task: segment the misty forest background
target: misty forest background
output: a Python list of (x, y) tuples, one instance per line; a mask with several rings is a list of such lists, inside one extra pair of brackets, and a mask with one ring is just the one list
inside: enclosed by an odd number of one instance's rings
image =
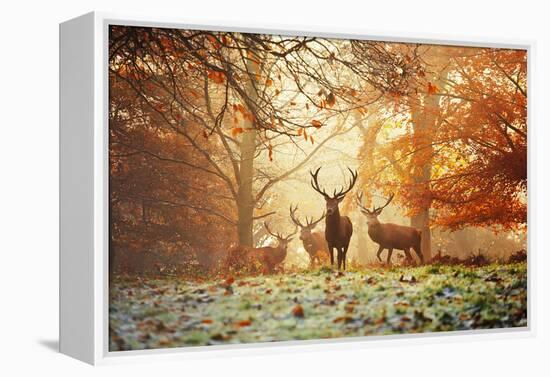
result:
[[(396, 193), (393, 202), (380, 217), (381, 221), (411, 225), (423, 231), (422, 249), (426, 259), (446, 257), (468, 258), (476, 255), (501, 262), (526, 246), (527, 122), (526, 51), (514, 50), (231, 33), (113, 26), (110, 31), (109, 59), (110, 193), (110, 270), (125, 273), (169, 273), (198, 276), (218, 272), (230, 245), (259, 246), (274, 242), (262, 224), (267, 220), (277, 231), (289, 233), (294, 229), (288, 213), (289, 204), (298, 204), (300, 216), (321, 216), (325, 200), (311, 188), (309, 170), (322, 166), (319, 180), (329, 191), (347, 183), (347, 166), (358, 170), (360, 176), (353, 192), (363, 191), (366, 204), (379, 206), (390, 193)], [(350, 193), (341, 205), (341, 212), (351, 217), (354, 230), (347, 262), (362, 266), (375, 261), (376, 246), (368, 237), (366, 224)], [(285, 264), (286, 268), (304, 268), (310, 262), (298, 238), (290, 244)]]

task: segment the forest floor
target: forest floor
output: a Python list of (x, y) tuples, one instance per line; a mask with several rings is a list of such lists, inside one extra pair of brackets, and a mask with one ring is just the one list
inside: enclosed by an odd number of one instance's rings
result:
[(496, 264), (480, 267), (430, 265), (419, 267), (378, 267), (337, 273), (326, 268), (298, 273), (236, 278), (199, 282), (170, 277), (159, 278), (121, 277), (110, 283), (110, 351), (156, 348), (328, 338), (495, 328), (527, 326), (527, 263)]

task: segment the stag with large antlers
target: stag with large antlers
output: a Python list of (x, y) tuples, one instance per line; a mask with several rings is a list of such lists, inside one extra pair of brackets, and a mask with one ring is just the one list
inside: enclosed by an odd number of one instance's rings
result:
[(309, 171), (312, 178), (311, 187), (323, 196), (326, 202), (325, 232), (325, 236), (330, 254), (331, 266), (334, 266), (334, 247), (337, 251), (337, 259), (338, 271), (342, 266), (345, 271), (346, 265), (346, 256), (352, 234), (353, 234), (353, 227), (350, 219), (346, 216), (341, 216), (339, 210), (339, 205), (342, 201), (347, 193), (353, 188), (357, 179), (357, 173), (348, 168), (352, 176), (346, 190), (343, 186), (338, 193), (335, 188), (332, 196), (328, 194), (319, 186), (318, 180), (318, 176), (321, 166), (314, 172)]
[(394, 249), (403, 250), (408, 261), (412, 262), (413, 259), (410, 253), (411, 247), (415, 252), (423, 264), (423, 255), (421, 249), (421, 232), (413, 227), (399, 225), (391, 223), (381, 223), (378, 218), (384, 208), (388, 206), (393, 199), (394, 194), (391, 194), (384, 205), (380, 207), (374, 206), (372, 210), (363, 205), (363, 194), (361, 193), (356, 196), (357, 204), (363, 214), (367, 217), (368, 233), (370, 238), (380, 246), (377, 252), (377, 258), (382, 261), (380, 255), (384, 249), (388, 249), (387, 264), (391, 264), (391, 257)]
[(226, 268), (235, 267), (239, 269), (253, 269), (254, 265), (259, 265), (264, 273), (273, 273), (282, 263), (286, 258), (288, 245), (292, 240), (298, 229), (296, 228), (293, 233), (286, 236), (271, 231), (268, 224), (264, 221), (264, 226), (269, 234), (278, 240), (277, 246), (266, 246), (258, 248), (254, 248), (242, 246), (235, 246), (229, 249), (226, 261)]
[(305, 217), (305, 224), (300, 221), (300, 219), (295, 215), (298, 208), (297, 204), (294, 208), (291, 204), (290, 209), (290, 216), (295, 225), (300, 228), (300, 239), (303, 243), (304, 248), (308, 254), (310, 259), (310, 267), (314, 267), (317, 265), (321, 264), (323, 259), (326, 260), (329, 254), (328, 245), (323, 234), (319, 232), (313, 232), (313, 230), (319, 222), (325, 218), (325, 211), (316, 221), (312, 216), (311, 218)]

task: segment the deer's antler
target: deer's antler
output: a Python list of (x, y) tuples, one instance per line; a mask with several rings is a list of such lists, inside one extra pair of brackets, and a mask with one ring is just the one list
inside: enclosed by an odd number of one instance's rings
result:
[(345, 191), (343, 187), (340, 191), (337, 194), (335, 189), (333, 198), (340, 198), (346, 195), (354, 186), (356, 182), (358, 175), (357, 171), (352, 171), (352, 169), (348, 167), (347, 169), (349, 170), (352, 176), (349, 183), (348, 187)]
[(325, 191), (320, 188), (318, 181), (318, 175), (321, 168), (320, 166), (314, 173), (311, 170), (310, 173), (311, 177), (312, 175), (311, 185), (315, 190), (326, 198), (330, 198), (330, 197)]
[(278, 233), (274, 233), (271, 231), (267, 222), (264, 222), (264, 226), (269, 234), (272, 236), (276, 237), (278, 239), (283, 239), (283, 237)]
[(372, 214), (372, 213), (368, 208), (363, 205), (363, 192), (359, 192), (361, 193), (356, 194), (356, 202), (362, 212), (366, 212), (368, 214)]
[(311, 228), (314, 228), (319, 222), (325, 218), (326, 214), (326, 213), (324, 210), (320, 218), (314, 221), (312, 216), (310, 219), (307, 219), (306, 217), (307, 226)]
[[(295, 213), (298, 208), (298, 205), (297, 205), (293, 208), (292, 204), (290, 207), (290, 216), (293, 223), (301, 228), (305, 228), (307, 225), (302, 224), (298, 218), (297, 218)], [(306, 220), (307, 222), (307, 219)]]
[(394, 193), (392, 193), (387, 200), (385, 204), (381, 207), (373, 207), (373, 213), (376, 212), (374, 213), (380, 214), (383, 209), (388, 206), (393, 199), (394, 195)]
[(321, 189), (318, 180), (318, 175), (321, 168), (320, 166), (314, 173), (310, 170), (310, 175), (312, 176), (311, 185), (315, 190), (321, 194), (326, 198), (334, 199), (338, 198), (339, 199), (345, 196), (354, 186), (357, 180), (358, 175), (357, 171), (354, 171), (348, 167), (347, 169), (349, 170), (352, 176), (347, 189), (341, 188), (338, 193), (335, 188), (332, 197), (325, 192), (325, 191)]

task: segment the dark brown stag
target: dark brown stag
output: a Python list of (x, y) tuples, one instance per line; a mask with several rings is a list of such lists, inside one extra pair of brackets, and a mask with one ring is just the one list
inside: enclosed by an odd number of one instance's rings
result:
[(319, 232), (313, 232), (313, 230), (319, 222), (325, 218), (325, 211), (319, 219), (315, 220), (313, 217), (305, 219), (306, 223), (304, 225), (296, 215), (298, 207), (297, 205), (293, 208), (291, 204), (290, 209), (290, 216), (295, 225), (300, 228), (300, 239), (303, 243), (304, 248), (308, 254), (310, 259), (310, 267), (314, 267), (322, 263), (323, 260), (327, 261), (329, 254), (328, 245), (323, 234)]
[(384, 205), (380, 207), (375, 207), (371, 210), (365, 207), (362, 202), (362, 193), (356, 196), (357, 203), (361, 211), (367, 217), (368, 233), (370, 238), (380, 246), (377, 253), (377, 258), (382, 261), (380, 255), (384, 249), (388, 249), (387, 263), (390, 265), (393, 249), (403, 250), (409, 263), (414, 261), (410, 253), (410, 248), (414, 249), (420, 260), (423, 264), (423, 255), (421, 249), (421, 232), (415, 228), (389, 223), (381, 223), (378, 218), (384, 208), (388, 206), (395, 195), (391, 194)]
[(337, 248), (337, 257), (338, 271), (342, 266), (345, 271), (346, 265), (346, 256), (352, 234), (353, 234), (353, 227), (350, 219), (346, 216), (341, 216), (339, 210), (339, 203), (343, 200), (345, 196), (353, 187), (357, 179), (357, 173), (348, 168), (352, 176), (347, 189), (342, 188), (338, 193), (335, 188), (332, 196), (328, 195), (325, 191), (320, 188), (318, 181), (318, 175), (321, 168), (320, 166), (314, 173), (310, 171), (312, 177), (311, 184), (314, 189), (323, 196), (326, 202), (326, 215), (325, 220), (326, 224), (325, 231), (325, 236), (330, 254), (331, 266), (334, 266), (334, 248)]
[(292, 237), (297, 233), (297, 227), (293, 233), (283, 237), (280, 233), (273, 233), (270, 229), (268, 224), (264, 222), (264, 226), (269, 234), (278, 240), (277, 246), (266, 246), (258, 248), (248, 247), (239, 245), (231, 247), (228, 251), (228, 255), (226, 261), (226, 269), (234, 268), (239, 270), (252, 271), (257, 271), (258, 267), (265, 273), (273, 273), (276, 269), (286, 259), (288, 244), (292, 241)]

